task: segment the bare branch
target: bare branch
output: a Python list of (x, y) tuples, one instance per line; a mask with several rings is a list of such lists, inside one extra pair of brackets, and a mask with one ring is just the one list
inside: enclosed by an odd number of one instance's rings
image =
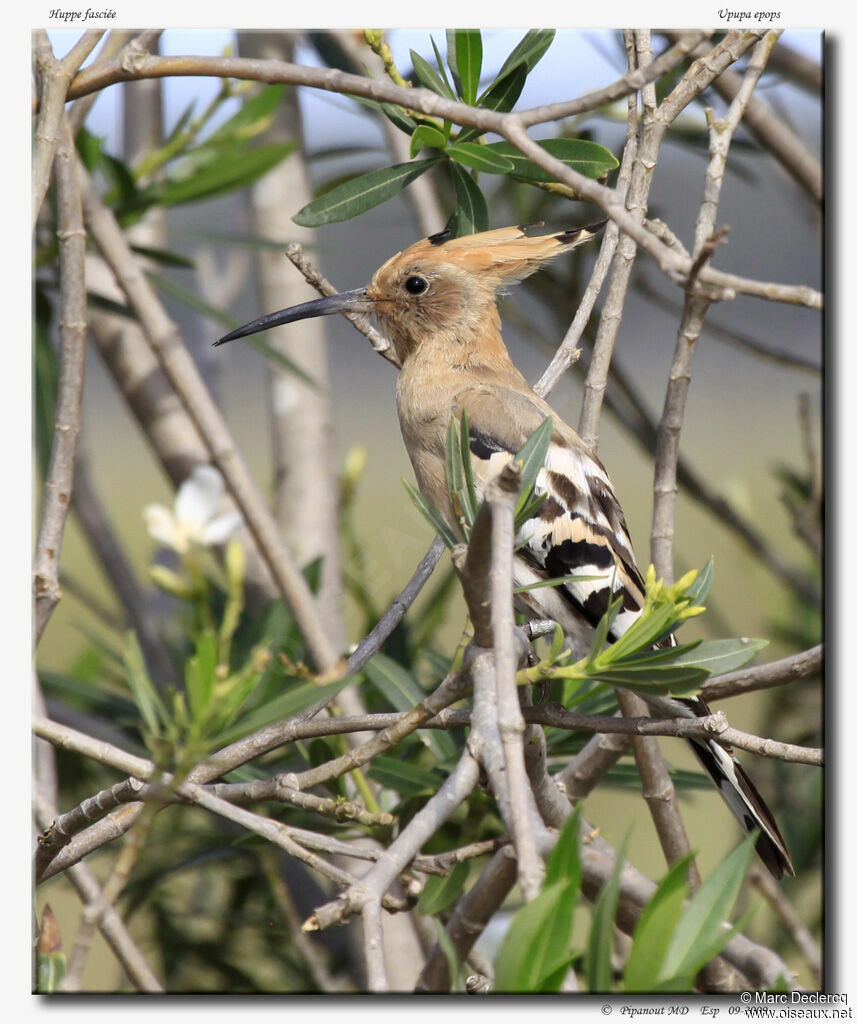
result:
[[(164, 992), (163, 988), (140, 952), (115, 909), (111, 907), (99, 919), (99, 929), (136, 989), (142, 992)], [(84, 864), (75, 864), (69, 871), (69, 877), (85, 906), (101, 904), (102, 890), (90, 868)], [(37, 788), (33, 795), (34, 814), (40, 828), (45, 829), (55, 816), (55, 809)]]
[(414, 857), (423, 845), (454, 812), (461, 802), (468, 797), (478, 782), (479, 764), (466, 750), (455, 768), (428, 802), (412, 819), (391, 845), (380, 857), (369, 873), (334, 900), (317, 909), (304, 925), (304, 929), (310, 931), (324, 929), (358, 911), (362, 911), (367, 904), (379, 900), (399, 873)]
[(659, 575), (668, 583), (673, 582), (673, 540), (675, 524), (675, 507), (678, 490), (677, 473), (679, 441), (690, 383), (694, 352), (711, 299), (711, 294), (694, 286), (712, 252), (716, 235), (715, 227), (727, 157), (732, 139), (780, 32), (772, 30), (755, 47), (741, 85), (724, 119), (716, 120), (709, 112), (709, 159), (706, 170), (703, 200), (696, 221), (692, 269), (687, 281), (685, 303), (661, 418), (658, 428), (655, 459), (654, 500), (651, 534), (651, 558)]
[(722, 699), (786, 684), (797, 680), (813, 678), (823, 671), (824, 647), (820, 644), (807, 650), (777, 661), (766, 664), (743, 669), (716, 677), (705, 683), (699, 693), (706, 702)]
[(64, 530), (73, 487), (75, 454), (80, 427), (86, 344), (86, 308), (85, 257), (86, 241), (81, 208), (81, 200), (75, 173), (75, 148), (67, 118), (61, 115), (58, 126), (59, 140), (56, 156), (56, 175), (60, 272), (60, 332), (61, 360), (51, 455), (44, 486), (44, 492), (34, 563), (34, 645), (37, 645), (50, 616), (60, 597), (59, 566)]
[(32, 227), (35, 227), (48, 187), (69, 85), (83, 62), (104, 34), (104, 30), (89, 30), (82, 35), (69, 53), (59, 61), (55, 57), (47, 34), (42, 28), (34, 32), (34, 61), (40, 82), (40, 101), (35, 129), (32, 159)]
[(381, 921), (381, 905), (379, 900), (370, 900), (362, 907), (363, 933), (363, 945), (366, 962), (368, 989), (373, 992), (388, 992), (389, 988), (384, 960), (383, 941)]
[(810, 969), (815, 980), (819, 985), (823, 981), (820, 950), (809, 931), (802, 923), (794, 907), (775, 880), (756, 865), (750, 867), (749, 878), (750, 884), (763, 895), (785, 927)]
[[(287, 257), (302, 274), (307, 282), (323, 296), (335, 295), (338, 291), (324, 276), (321, 272), (306, 256), (301, 245), (293, 241), (285, 250)], [(400, 364), (397, 356), (389, 341), (372, 326), (370, 317), (366, 314), (347, 312), (342, 314), (357, 330), (367, 338), (375, 351), (398, 368)]]
[[(759, 142), (781, 165), (792, 178), (820, 205), (823, 201), (823, 176), (821, 164), (809, 151), (803, 142), (769, 105), (757, 97), (752, 97), (747, 104), (743, 119), (745, 124)], [(733, 71), (727, 70), (712, 83), (713, 88), (729, 103), (733, 102), (741, 86), (741, 76)], [(817, 82), (821, 71), (817, 64), (813, 64), (813, 74)], [(696, 52), (703, 54), (709, 50), (708, 44), (702, 43)], [(677, 33), (665, 32), (672, 39)], [(782, 49), (779, 45), (773, 52), (778, 53)]]
[[(532, 825), (541, 826), (527, 774), (522, 743), (525, 726), (519, 702), (516, 675), (519, 657), (514, 635), (513, 574), (515, 505), (520, 485), (520, 473), (514, 461), (489, 485), (485, 500), (491, 511), (491, 621), (494, 640), (494, 682), (497, 722), (506, 766), (505, 781), (508, 788), (510, 818), (507, 823), (514, 842), (518, 864), (518, 878), (525, 901), (530, 901), (538, 895), (545, 874), (537, 846), (537, 831)], [(477, 719), (477, 682), (474, 676), (474, 727)]]

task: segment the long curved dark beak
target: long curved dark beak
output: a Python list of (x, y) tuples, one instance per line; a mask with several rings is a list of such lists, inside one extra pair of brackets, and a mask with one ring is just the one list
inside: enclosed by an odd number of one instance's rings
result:
[(309, 318), (347, 312), (372, 312), (376, 305), (369, 296), (365, 287), (306, 302), (259, 318), (227, 334), (214, 343), (214, 347), (277, 326)]

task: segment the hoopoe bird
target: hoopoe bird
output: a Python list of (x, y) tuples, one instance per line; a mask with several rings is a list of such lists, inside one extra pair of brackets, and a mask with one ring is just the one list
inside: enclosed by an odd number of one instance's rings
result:
[[(473, 473), (479, 495), (548, 416), (553, 424), (550, 446), (535, 491), (547, 495), (537, 514), (521, 526), (515, 560), (515, 588), (547, 579), (568, 577), (563, 584), (520, 593), (521, 609), (558, 623), (571, 640), (587, 645), (610, 600), (623, 599), (607, 640), (616, 641), (641, 614), (645, 587), (634, 556), (625, 517), (600, 459), (531, 387), (512, 362), (501, 335), (496, 297), (499, 290), (530, 275), (547, 261), (588, 241), (606, 221), (576, 230), (532, 235), (526, 227), (512, 227), (456, 238), (443, 231), (422, 240), (384, 262), (367, 287), (308, 302), (264, 316), (222, 337), (217, 345), (273, 327), (307, 318), (342, 312), (374, 313), (398, 356), (397, 408), (402, 434), (421, 493), (441, 516), (456, 524), (444, 473), (448, 422), (466, 410)], [(775, 878), (794, 873), (789, 853), (770, 810), (728, 747), (713, 739), (687, 741), (745, 832), (758, 831), (756, 851)], [(701, 698), (658, 698), (650, 701), (657, 715), (700, 718), (711, 713)]]

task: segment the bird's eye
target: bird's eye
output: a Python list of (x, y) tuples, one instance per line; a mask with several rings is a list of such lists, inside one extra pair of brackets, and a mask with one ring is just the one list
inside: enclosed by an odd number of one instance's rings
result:
[(418, 295), (424, 293), (428, 287), (428, 283), (426, 279), (415, 275), (408, 278), (405, 282), (404, 287), (411, 295)]

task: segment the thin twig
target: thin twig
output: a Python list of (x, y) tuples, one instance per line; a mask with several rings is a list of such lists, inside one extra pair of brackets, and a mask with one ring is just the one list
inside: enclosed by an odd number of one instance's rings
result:
[[(494, 641), (494, 681), (497, 721), (506, 766), (505, 779), (508, 788), (510, 819), (507, 823), (516, 851), (519, 883), (525, 900), (530, 901), (539, 894), (544, 876), (544, 869), (538, 851), (533, 818), (538, 816), (526, 771), (522, 742), (525, 726), (519, 702), (516, 675), (519, 657), (515, 642), (513, 596), (514, 520), (520, 477), (516, 463), (511, 463), (488, 487), (485, 501), (491, 511), (491, 618)], [(476, 716), (477, 681), (474, 677), (474, 720)]]
[[(628, 284), (635, 259), (636, 245), (629, 235), (621, 234), (612, 220), (605, 238), (605, 246), (611, 238), (615, 257), (610, 284), (602, 311), (586, 377), (578, 430), (585, 443), (596, 449), (598, 442), (598, 426), (601, 406), (609, 372), (612, 353), (623, 313)], [(630, 213), (642, 222), (646, 212), (652, 173), (657, 154), (644, 163), (638, 156), (639, 149), (636, 93), (628, 97), (626, 141), (616, 187), (617, 195), (623, 198)], [(647, 144), (650, 137), (653, 112), (651, 86), (647, 86), (643, 114), (643, 137)], [(629, 71), (637, 66), (637, 33), (628, 30), (625, 34)], [(647, 47), (642, 56), (641, 67), (651, 66), (651, 50)]]
[(777, 661), (766, 664), (743, 669), (716, 677), (705, 683), (699, 693), (706, 702), (713, 701), (786, 684), (803, 679), (810, 679), (821, 674), (824, 662), (824, 646), (820, 644), (814, 647)]
[(363, 935), (363, 944), (366, 966), (368, 987), (371, 992), (384, 992), (389, 991), (389, 987), (384, 960), (383, 940), (381, 920), (381, 905), (379, 900), (370, 900), (362, 907)]
[(810, 970), (816, 982), (820, 984), (823, 979), (822, 975), (821, 956), (818, 946), (809, 931), (800, 919), (794, 907), (786, 897), (778, 884), (763, 870), (754, 864), (749, 871), (749, 883), (763, 895), (787, 930)]
[(55, 165), (56, 177), (60, 271), (60, 333), (61, 359), (51, 455), (47, 473), (34, 562), (34, 645), (37, 645), (50, 616), (61, 596), (59, 581), (59, 566), (64, 530), (73, 487), (75, 455), (80, 428), (86, 345), (86, 299), (85, 266), (86, 235), (84, 230), (80, 196), (75, 171), (76, 154), (67, 117), (61, 116), (57, 130), (59, 134)]
[[(101, 917), (98, 926), (108, 944), (116, 956), (135, 988), (142, 992), (163, 992), (163, 988), (128, 932), (123, 921), (114, 908), (110, 907)], [(103, 896), (101, 887), (89, 867), (84, 864), (75, 864), (69, 871), (69, 877), (85, 906), (101, 904)], [(40, 828), (46, 828), (55, 816), (55, 809), (37, 787), (33, 795), (34, 814)]]
[[(743, 120), (756, 139), (781, 165), (792, 178), (819, 204), (823, 203), (824, 191), (822, 166), (787, 123), (780, 118), (771, 107), (754, 95), (747, 104)], [(711, 84), (727, 103), (733, 102), (741, 86), (741, 75), (728, 69)], [(695, 52), (702, 55), (709, 51), (709, 45), (703, 42)], [(815, 63), (813, 73), (817, 83), (820, 70)], [(678, 33), (666, 32), (667, 38), (674, 38)], [(777, 46), (773, 54), (780, 52), (781, 47)]]
[[(289, 260), (301, 273), (307, 282), (323, 296), (335, 295), (338, 291), (324, 276), (305, 255), (302, 246), (296, 241), (287, 246), (285, 253)], [(373, 327), (369, 316), (365, 314), (347, 312), (342, 314), (357, 330), (367, 338), (375, 351), (398, 368), (402, 366), (389, 340)]]
[(465, 750), (456, 766), (439, 789), (422, 809), (417, 813), (364, 877), (334, 900), (317, 909), (304, 925), (306, 931), (321, 930), (363, 909), (367, 903), (379, 900), (399, 873), (413, 858), (422, 846), (454, 812), (457, 807), (468, 797), (478, 782), (479, 766), (475, 759)]
[(38, 115), (35, 127), (32, 161), (32, 227), (35, 227), (48, 187), (69, 85), (83, 62), (93, 49), (103, 34), (105, 30), (89, 30), (83, 34), (65, 57), (60, 60), (55, 59), (47, 33), (43, 28), (34, 31), (34, 61), (40, 81), (40, 91)]
[(678, 490), (677, 471), (679, 441), (684, 417), (695, 347), (711, 300), (710, 294), (694, 286), (702, 273), (703, 262), (710, 256), (716, 233), (715, 227), (728, 154), (732, 139), (780, 32), (773, 31), (766, 34), (755, 46), (741, 86), (724, 118), (716, 121), (709, 113), (710, 143), (703, 198), (696, 221), (692, 267), (693, 281), (689, 274), (683, 313), (658, 430), (655, 458), (654, 500), (651, 535), (651, 558), (659, 575), (668, 583), (673, 582), (673, 540), (675, 525), (675, 507)]

